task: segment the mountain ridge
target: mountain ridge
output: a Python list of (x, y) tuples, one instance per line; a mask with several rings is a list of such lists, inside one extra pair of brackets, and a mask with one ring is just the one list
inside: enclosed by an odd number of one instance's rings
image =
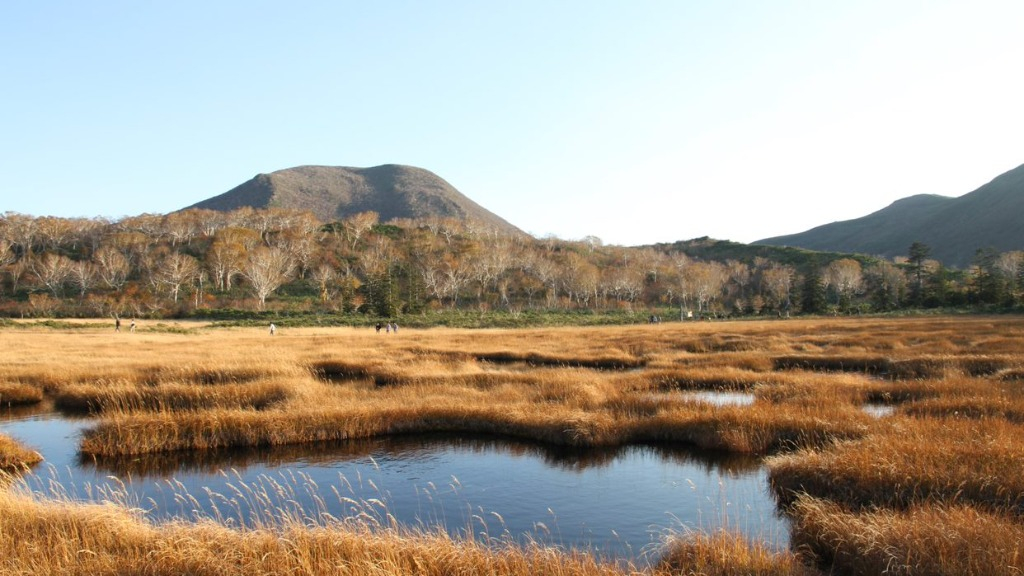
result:
[(932, 258), (950, 266), (965, 268), (970, 265), (978, 249), (992, 248), (998, 251), (1024, 250), (1024, 228), (1018, 221), (1024, 212), (1024, 164), (1000, 175), (981, 187), (960, 197), (952, 197), (930, 194), (920, 194), (897, 200), (885, 208), (859, 218), (826, 224), (798, 233), (757, 240), (752, 245), (792, 246), (812, 250), (859, 253), (891, 258), (907, 254), (910, 245), (914, 242), (921, 242), (929, 246)]

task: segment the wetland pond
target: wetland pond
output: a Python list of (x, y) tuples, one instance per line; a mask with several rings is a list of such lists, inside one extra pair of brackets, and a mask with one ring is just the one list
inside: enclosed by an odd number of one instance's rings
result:
[(501, 438), (442, 435), (390, 437), (334, 444), (151, 456), (113, 460), (85, 458), (78, 453), (79, 433), (93, 421), (46, 413), (16, 415), (0, 412), (0, 430), (41, 453), (46, 460), (24, 478), (28, 488), (41, 494), (83, 501), (117, 500), (142, 509), (153, 519), (213, 517), (231, 525), (273, 520), (283, 511), (301, 518), (359, 518), (361, 522), (437, 530), (440, 526), (454, 536), (537, 542), (542, 544), (589, 551), (603, 558), (640, 562), (655, 556), (663, 537), (672, 532), (711, 531), (724, 527), (778, 550), (788, 546), (789, 526), (769, 490), (766, 469), (757, 458), (704, 452), (684, 447), (637, 445), (610, 450), (572, 450)]

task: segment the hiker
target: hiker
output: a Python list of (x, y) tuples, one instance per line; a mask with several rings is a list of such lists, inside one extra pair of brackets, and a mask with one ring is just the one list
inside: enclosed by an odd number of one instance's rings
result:
[(120, 318), (116, 316), (115, 317), (115, 332), (120, 332), (121, 322)]
[(269, 332), (272, 337), (274, 335), (276, 331), (276, 327), (275, 324), (271, 323), (270, 322), (269, 328)]
[(382, 325), (380, 322), (377, 322), (375, 328), (377, 333), (379, 333), (381, 331)]
[(136, 323), (134, 318), (133, 318), (130, 323), (130, 333), (134, 333), (136, 328)]

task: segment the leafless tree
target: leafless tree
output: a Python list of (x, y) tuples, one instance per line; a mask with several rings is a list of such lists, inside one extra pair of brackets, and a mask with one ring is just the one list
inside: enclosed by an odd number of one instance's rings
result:
[(65, 244), (72, 235), (74, 227), (70, 220), (63, 218), (48, 216), (36, 218), (36, 240), (41, 246), (43, 250), (48, 250), (55, 251)]
[(310, 213), (301, 213), (296, 215), (288, 221), (288, 226), (279, 231), (272, 244), (281, 248), (290, 254), (297, 267), (299, 278), (305, 278), (306, 273), (319, 249), (317, 230), (319, 226)]
[(218, 230), (227, 226), (227, 217), (226, 213), (220, 211), (201, 209), (192, 209), (187, 212), (192, 213), (196, 221), (199, 228), (199, 232), (204, 236), (209, 238), (214, 236)]
[(163, 216), (158, 214), (143, 214), (135, 216), (131, 216), (124, 218), (118, 222), (117, 227), (120, 231), (129, 232), (138, 232), (143, 234), (148, 237), (148, 242), (154, 243), (160, 238), (163, 231)]
[(825, 285), (832, 288), (837, 294), (837, 306), (842, 301), (848, 301), (863, 289), (863, 277), (862, 268), (859, 262), (851, 258), (843, 258), (832, 262), (827, 265), (822, 276)]
[(218, 230), (207, 252), (205, 260), (218, 290), (227, 291), (231, 289), (234, 277), (242, 273), (246, 259), (246, 253), (256, 247), (260, 242), (260, 238), (254, 231), (241, 228), (230, 227)]
[(597, 294), (599, 277), (597, 267), (587, 259), (575, 252), (570, 252), (561, 270), (560, 281), (569, 298), (570, 302), (575, 302), (584, 307), (588, 307)]
[(795, 271), (791, 266), (774, 264), (766, 267), (762, 272), (762, 283), (766, 292), (777, 311), (781, 312), (789, 309), (791, 301), (791, 293), (795, 275)]
[(289, 254), (280, 248), (272, 247), (259, 247), (249, 252), (242, 273), (249, 283), (258, 302), (258, 307), (261, 311), (265, 306), (266, 298), (292, 277), (294, 272), (295, 266)]
[(6, 267), (15, 261), (16, 256), (11, 248), (10, 242), (4, 238), (0, 236), (0, 293), (2, 293), (3, 287), (3, 278), (2, 274)]
[(1020, 287), (1021, 272), (1024, 267), (1024, 251), (1010, 251), (1001, 254), (996, 258), (995, 267), (1004, 277), (1007, 283), (1009, 293), (1012, 299), (1016, 299), (1018, 295)]
[(319, 291), (321, 304), (325, 304), (330, 300), (332, 296), (330, 288), (332, 284), (337, 278), (337, 273), (333, 267), (325, 262), (323, 262), (311, 271), (310, 278), (317, 284)]
[(61, 298), (64, 284), (68, 281), (73, 263), (71, 259), (59, 254), (49, 252), (31, 260), (31, 270), (40, 284), (50, 290), (55, 298)]
[(28, 215), (12, 212), (5, 212), (2, 219), (4, 235), (11, 244), (17, 247), (23, 257), (32, 253), (37, 233), (38, 227), (36, 219)]
[(97, 274), (93, 263), (87, 260), (80, 260), (72, 263), (69, 273), (69, 281), (78, 289), (80, 298), (84, 298), (89, 289), (93, 286)]
[(350, 249), (354, 250), (360, 239), (375, 226), (379, 223), (379, 213), (372, 211), (367, 211), (354, 214), (343, 219), (341, 222), (344, 232), (349, 244)]
[(173, 250), (158, 262), (156, 277), (159, 283), (167, 287), (172, 296), (173, 301), (177, 304), (181, 288), (192, 283), (199, 275), (201, 268), (197, 260), (193, 257)]
[(7, 240), (3, 238), (0, 238), (0, 268), (8, 265), (16, 260), (16, 256), (11, 248), (11, 243)]
[(165, 215), (162, 221), (162, 233), (171, 240), (172, 247), (182, 244), (190, 244), (192, 239), (198, 234), (200, 227), (196, 213), (190, 210), (189, 211), (175, 212)]
[(743, 299), (747, 297), (747, 287), (750, 283), (752, 278), (752, 273), (750, 267), (745, 263), (734, 260), (728, 260), (724, 263), (727, 269), (730, 282), (735, 285), (738, 293), (736, 298)]
[(559, 267), (557, 263), (544, 254), (536, 253), (527, 257), (526, 262), (524, 267), (528, 274), (537, 279), (542, 285), (545, 291), (547, 307), (552, 307), (557, 299), (557, 288), (559, 273)]
[(120, 291), (126, 281), (131, 269), (128, 259), (118, 250), (111, 246), (103, 246), (93, 254), (94, 272), (102, 282), (112, 289)]
[(720, 298), (724, 287), (728, 279), (728, 270), (724, 265), (718, 262), (693, 262), (682, 271), (685, 279), (686, 289), (690, 295), (697, 303), (698, 312), (706, 312), (712, 309), (712, 304)]

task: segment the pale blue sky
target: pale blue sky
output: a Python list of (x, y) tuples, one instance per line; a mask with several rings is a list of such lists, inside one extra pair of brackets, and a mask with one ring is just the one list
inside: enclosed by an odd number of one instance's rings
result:
[(226, 191), (256, 174), (306, 164), (366, 167), (393, 162), (428, 168), (485, 207), (533, 235), (576, 239), (592, 234), (611, 244), (634, 245), (704, 236), (746, 242), (864, 215), (914, 193), (962, 195), (1024, 162), (1024, 33), (1024, 3), (1016, 0), (823, 2), (815, 1), (381, 1), (9, 1), (0, 5), (0, 210), (42, 215), (111, 217), (172, 211)]

